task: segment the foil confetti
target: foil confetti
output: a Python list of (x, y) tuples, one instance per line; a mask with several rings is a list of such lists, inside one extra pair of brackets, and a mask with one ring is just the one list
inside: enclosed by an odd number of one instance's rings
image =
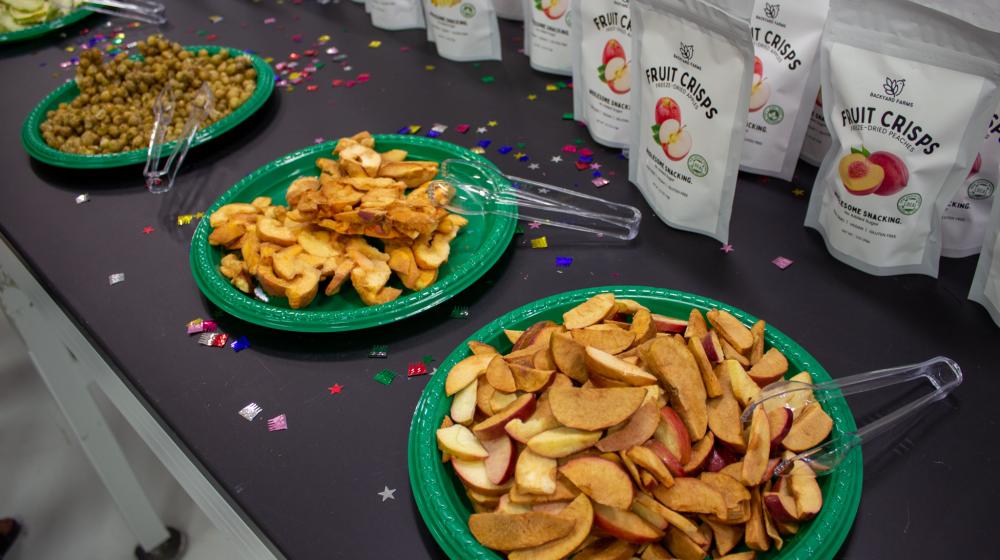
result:
[(727, 244), (722, 245), (720, 249), (721, 251), (727, 254), (733, 252), (734, 250), (733, 246), (732, 245), (727, 243)]
[(412, 377), (424, 375), (428, 374), (428, 370), (425, 363), (421, 362), (413, 362), (408, 365), (407, 373), (408, 377)]
[(384, 369), (376, 374), (373, 378), (376, 382), (386, 385), (391, 384), (396, 377), (398, 375), (392, 371), (388, 369)]
[(335, 383), (333, 386), (328, 387), (328, 390), (331, 395), (334, 394), (338, 394), (342, 392), (343, 388), (343, 386)]
[(533, 221), (528, 223), (529, 228), (532, 229), (539, 229), (542, 224), (540, 224), (542, 223), (537, 221)]
[(388, 345), (381, 344), (377, 345), (373, 345), (368, 355), (369, 359), (386, 359), (389, 354), (389, 349)]
[(487, 126), (491, 127), (495, 127), (498, 126), (498, 121), (494, 120), (491, 120), (487, 122)]
[(562, 151), (568, 153), (577, 153), (578, 150), (576, 146), (572, 145), (567, 145), (563, 146)]
[(499, 154), (505, 155), (513, 150), (513, 147), (509, 146), (502, 146), (497, 150)]
[(546, 236), (542, 236), (531, 240), (530, 243), (532, 248), (538, 249), (543, 248), (548, 248)]
[(237, 353), (250, 347), (249, 342), (246, 336), (241, 336), (235, 340), (231, 342), (230, 346), (233, 351)]
[(150, 226), (147, 226), (143, 228), (142, 232), (145, 234), (149, 234), (154, 232), (155, 230), (154, 228)]
[(606, 185), (610, 182), (609, 180), (603, 177), (596, 177), (598, 178), (594, 178), (591, 182), (597, 187), (602, 187)]
[(76, 204), (80, 204), (85, 203), (90, 201), (90, 195), (86, 193), (77, 196), (75, 199)]
[(470, 128), (470, 124), (460, 124), (455, 127), (455, 130), (459, 133), (463, 134), (467, 133)]
[(488, 148), (490, 146), (491, 142), (490, 140), (481, 140), (477, 142), (477, 146), (484, 148)]
[(792, 265), (794, 261), (783, 256), (779, 256), (771, 261), (774, 265), (783, 270), (787, 268)]
[(218, 330), (217, 324), (213, 321), (197, 318), (186, 324), (186, 331), (188, 335), (208, 332), (214, 332)]
[(470, 315), (470, 309), (466, 306), (454, 306), (450, 313), (451, 318), (464, 319), (468, 318)]
[(575, 115), (571, 112), (565, 112), (567, 113), (563, 113), (562, 118), (564, 120), (573, 120)]
[(250, 402), (237, 413), (248, 421), (253, 421), (258, 414), (262, 412), (262, 408), (258, 404), (254, 402)]
[(271, 432), (285, 430), (287, 429), (287, 419), (285, 414), (281, 414), (272, 418), (267, 421), (268, 431)]
[(112, 286), (125, 281), (125, 273), (114, 273), (108, 276), (109, 285)]
[(476, 154), (481, 155), (485, 153), (485, 150), (481, 147), (477, 146), (472, 148), (469, 150)]
[(185, 225), (190, 224), (193, 218), (193, 214), (184, 214), (182, 215), (178, 215), (176, 221), (178, 226), (182, 226)]
[(444, 124), (439, 123), (435, 123), (431, 128), (431, 131), (439, 133), (443, 133), (447, 130), (448, 126)]
[(378, 40), (373, 40), (368, 44), (369, 48), (378, 48), (381, 46), (382, 42)]
[(556, 266), (561, 267), (569, 267), (573, 261), (573, 257), (556, 256)]
[(433, 357), (434, 356), (428, 354), (422, 357), (421, 360), (424, 364), (430, 365), (437, 360)]
[(198, 343), (205, 346), (216, 347), (220, 348), (225, 347), (229, 337), (226, 333), (210, 333), (206, 332), (201, 334), (198, 339)]

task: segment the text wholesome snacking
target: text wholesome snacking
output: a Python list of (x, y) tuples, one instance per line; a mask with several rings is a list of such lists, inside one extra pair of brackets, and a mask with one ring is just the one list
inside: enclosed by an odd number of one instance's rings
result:
[[(824, 500), (812, 469), (799, 460), (782, 477), (773, 477), (778, 462), (827, 439), (833, 422), (805, 390), (762, 402), (745, 426), (740, 413), (761, 394), (761, 388), (787, 374), (788, 362), (777, 348), (764, 349), (764, 321), (748, 328), (725, 310), (693, 311), (686, 321), (657, 315), (639, 303), (600, 293), (563, 314), (563, 325), (543, 320), (522, 331), (505, 331), (513, 346), (506, 354), (483, 342), (469, 342), (472, 354), (449, 370), (444, 392), (454, 399), (437, 435), (438, 446), (464, 486), (475, 512), (468, 527), (483, 546), (508, 553), (510, 559), (621, 558), (702, 560), (705, 556), (749, 560), (758, 552), (783, 548), (783, 539), (818, 514)], [(811, 384), (809, 373), (801, 372), (792, 379)]]
[(451, 242), (469, 221), (435, 206), (428, 195), (427, 185), (438, 173), (437, 161), (406, 161), (406, 150), (375, 151), (375, 139), (366, 131), (349, 138), (341, 138), (333, 152), (339, 159), (319, 158), (315, 161), (321, 175), (296, 178), (289, 186), (285, 196), (288, 206), (274, 205), (269, 197), (259, 197), (251, 203), (233, 203), (224, 205), (211, 214), (209, 243), (233, 251), (222, 258), (219, 271), (244, 293), (252, 293), (254, 280), (271, 296), (287, 297), (289, 306), (296, 309), (308, 306), (316, 296), (323, 281), (325, 296), (337, 294), (348, 278), (366, 306), (391, 302), (403, 294), (400, 288), (388, 285), (394, 272), (404, 288), (419, 291), (436, 282), (440, 267), (449, 259)]

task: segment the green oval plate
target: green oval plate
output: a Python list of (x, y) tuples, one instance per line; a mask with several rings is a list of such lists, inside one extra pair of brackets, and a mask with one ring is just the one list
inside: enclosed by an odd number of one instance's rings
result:
[[(80, 169), (111, 168), (146, 162), (147, 148), (113, 154), (85, 155), (66, 153), (55, 149), (46, 144), (40, 133), (40, 125), (45, 119), (48, 111), (55, 109), (61, 103), (68, 103), (80, 95), (75, 80), (69, 80), (45, 98), (35, 107), (23, 124), (21, 135), (22, 144), (29, 155), (40, 161), (55, 166)], [(185, 50), (194, 51), (205, 49), (212, 55), (227, 48), (232, 56), (248, 56), (257, 72), (257, 84), (254, 92), (246, 102), (220, 120), (197, 132), (191, 146), (196, 146), (219, 136), (245, 120), (264, 105), (274, 90), (274, 72), (263, 59), (256, 55), (233, 48), (217, 46), (186, 46)], [(167, 154), (176, 146), (175, 141), (165, 144), (164, 150)]]
[[(444, 387), (448, 371), (460, 360), (471, 354), (464, 342), (444, 360), (424, 391), (415, 410), (408, 443), (408, 458), (412, 492), (419, 510), (432, 535), (450, 558), (465, 560), (500, 560), (500, 556), (479, 544), (469, 531), (467, 521), (472, 512), (463, 487), (448, 465), (441, 463), (435, 433), (450, 406), (450, 398), (445, 396)], [(659, 314), (686, 319), (692, 307), (705, 311), (716, 308), (728, 310), (749, 327), (758, 319), (749, 314), (708, 298), (677, 291), (650, 287), (612, 286), (566, 292), (533, 302), (508, 313), (489, 323), (469, 338), (493, 345), (499, 349), (511, 348), (502, 329), (523, 329), (540, 320), (562, 321), (562, 314), (595, 294), (610, 291), (621, 297), (634, 299)], [(787, 538), (782, 551), (758, 554), (758, 558), (789, 560), (821, 560), (833, 558), (849, 532), (859, 505), (862, 487), (862, 465), (860, 448), (855, 448), (837, 472), (818, 479), (824, 496), (823, 508), (814, 520), (802, 524), (798, 534)], [(830, 376), (815, 359), (791, 339), (769, 325), (765, 335), (766, 346), (780, 349), (790, 362), (789, 372), (809, 371), (817, 383), (829, 380)], [(852, 432), (857, 428), (852, 414), (844, 398), (830, 400), (824, 409), (834, 420), (833, 435)]]
[(37, 37), (73, 24), (93, 14), (90, 10), (80, 9), (69, 13), (61, 17), (39, 24), (16, 31), (0, 33), (0, 45), (7, 43), (19, 42)]
[[(336, 143), (327, 142), (297, 151), (272, 162), (250, 174), (221, 196), (205, 214), (194, 234), (190, 256), (191, 267), (197, 284), (208, 299), (230, 314), (258, 325), (297, 332), (330, 332), (354, 330), (386, 324), (424, 311), (449, 299), (476, 281), (495, 264), (506, 249), (514, 233), (516, 218), (495, 215), (467, 216), (469, 223), (452, 242), (449, 260), (439, 269), (439, 278), (434, 284), (419, 292), (404, 290), (404, 294), (392, 302), (375, 306), (365, 306), (353, 288), (347, 286), (335, 296), (328, 297), (320, 293), (306, 309), (292, 310), (283, 298), (270, 297), (267, 304), (237, 290), (217, 269), (224, 251), (209, 245), (207, 239), (211, 229), (208, 216), (222, 205), (233, 202), (250, 202), (258, 196), (270, 196), (275, 204), (285, 204), (284, 193), (291, 181), (298, 177), (317, 174), (314, 162), (317, 157), (329, 156)], [(401, 149), (409, 151), (409, 160), (440, 161), (451, 158), (475, 162), (492, 169), (496, 168), (488, 160), (464, 148), (442, 141), (424, 137), (389, 134), (375, 136), (377, 150)], [(458, 179), (475, 184), (477, 179), (460, 173)], [(401, 287), (394, 275), (389, 285)], [(506, 211), (517, 210), (505, 204)]]

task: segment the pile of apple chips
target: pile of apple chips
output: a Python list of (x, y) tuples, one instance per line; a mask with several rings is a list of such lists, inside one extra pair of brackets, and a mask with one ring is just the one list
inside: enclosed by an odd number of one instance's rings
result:
[(348, 277), (365, 305), (383, 304), (398, 298), (403, 290), (387, 285), (394, 272), (406, 289), (422, 290), (437, 280), (439, 268), (449, 259), (451, 242), (469, 221), (440, 207), (442, 200), (432, 203), (427, 191), (429, 182), (438, 174), (437, 161), (406, 161), (408, 153), (403, 150), (375, 151), (375, 139), (366, 131), (339, 140), (333, 152), (339, 159), (319, 158), (315, 161), (321, 175), (296, 178), (288, 188), (285, 196), (288, 206), (274, 205), (269, 197), (259, 197), (251, 203), (233, 203), (222, 206), (210, 216), (211, 233), (208, 242), (235, 252), (224, 255), (219, 269), (240, 291), (251, 293), (254, 279), (270, 296), (286, 297), (291, 308), (307, 307), (317, 295), (320, 282), (326, 282), (325, 295), (337, 294)]
[[(799, 460), (785, 476), (772, 477), (779, 460), (817, 445), (829, 435), (833, 423), (807, 390), (789, 393), (755, 407), (749, 427), (741, 423), (741, 411), (761, 393), (761, 387), (783, 377), (789, 365), (778, 349), (764, 350), (764, 322), (748, 329), (727, 311), (692, 311), (687, 321), (655, 315), (637, 302), (602, 293), (563, 314), (563, 325), (544, 320), (523, 331), (505, 331), (514, 348), (505, 354), (482, 342), (469, 342), (473, 353), (448, 371), (445, 394), (453, 397), (450, 411), (436, 435), (445, 462), (450, 460), (476, 511), (469, 519), (470, 530), (483, 546), (509, 553), (510, 560), (622, 558), (703, 560), (707, 555), (744, 560), (772, 547), (781, 549), (784, 536), (796, 533), (800, 522), (813, 518), (822, 507), (822, 495), (811, 468)], [(805, 371), (792, 379), (812, 383)]]

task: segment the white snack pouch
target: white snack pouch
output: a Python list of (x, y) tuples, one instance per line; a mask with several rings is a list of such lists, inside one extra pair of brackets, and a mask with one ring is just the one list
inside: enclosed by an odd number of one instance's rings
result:
[(826, 125), (822, 107), (822, 92), (820, 91), (817, 95), (811, 114), (799, 158), (810, 164), (818, 167), (829, 150), (831, 143), (831, 137)]
[(741, 170), (791, 180), (810, 118), (811, 110), (819, 88), (818, 48), (830, 0), (810, 0), (780, 1), (756, 0), (750, 23), (750, 28), (755, 48), (754, 66), (744, 147), (742, 153)]
[(630, 136), (630, 93), (633, 78), (627, 49), (631, 49), (631, 19), (629, 13), (629, 0), (573, 0), (572, 6), (573, 84), (574, 117), (587, 125), (592, 137), (600, 144), (613, 147), (627, 147)]
[(749, 103), (753, 61), (753, 48), (748, 25), (752, 5), (750, 0), (631, 0), (633, 86), (631, 100), (631, 132), (629, 178), (638, 188), (657, 215), (666, 223), (676, 228), (705, 234), (726, 243)]
[(989, 127), (971, 170), (953, 199), (945, 209), (942, 218), (942, 255), (946, 257), (961, 258), (979, 253), (993, 204), (995, 191), (1000, 179), (1000, 116), (1000, 107), (990, 120)]
[[(833, 142), (819, 170), (804, 224), (821, 232), (831, 253), (838, 259), (871, 274), (884, 275), (913, 273), (937, 276), (941, 246), (940, 217), (974, 162), (988, 118), (1000, 97), (1000, 36), (929, 7), (946, 4), (949, 0), (921, 0), (926, 6), (903, 0), (834, 0), (821, 48), (822, 82), (824, 114)], [(951, 3), (951, 12), (961, 8)]]
[(982, 250), (979, 259), (968, 298), (977, 302), (985, 307), (996, 324), (1000, 327), (1000, 239), (1000, 205), (993, 205), (989, 221), (982, 244)]
[(425, 28), (424, 12), (421, 0), (367, 0), (366, 5), (370, 10), (372, 25), (378, 28), (388, 30), (398, 30), (420, 28)]
[(571, 0), (522, 0), (524, 23), (524, 34), (525, 52), (529, 57), (530, 66), (535, 70), (562, 75), (572, 75), (572, 53), (570, 41), (570, 22), (573, 17), (570, 10)]
[(428, 30), (428, 39), (436, 44), (438, 54), (444, 58), (455, 61), (502, 60), (498, 22), (492, 0), (424, 0)]
[(521, 21), (524, 19), (523, 5), (522, 0), (493, 0), (497, 15), (500, 18)]

